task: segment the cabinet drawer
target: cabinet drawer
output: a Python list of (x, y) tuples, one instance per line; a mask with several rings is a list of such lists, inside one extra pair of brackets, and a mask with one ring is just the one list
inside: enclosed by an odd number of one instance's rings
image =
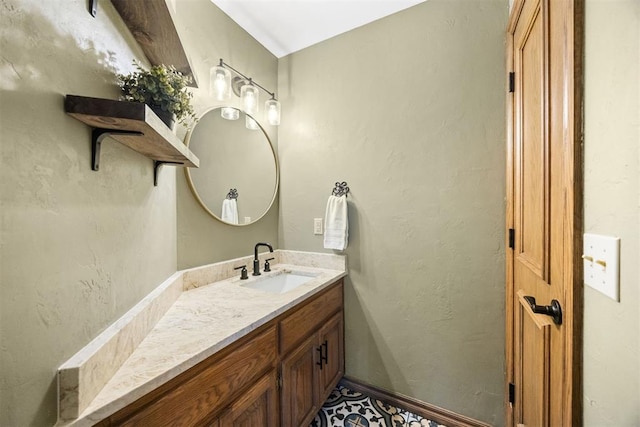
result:
[(280, 354), (284, 355), (303, 339), (316, 330), (330, 316), (340, 309), (343, 304), (343, 289), (342, 280), (338, 284), (332, 287), (327, 291), (312, 299), (311, 301), (280, 321)]
[(234, 350), (195, 374), (156, 399), (129, 418), (123, 421), (121, 425), (158, 426), (170, 425), (174, 426), (193, 425), (220, 409), (234, 398), (242, 389), (256, 381), (269, 367), (273, 367), (277, 358), (276, 345), (276, 328), (272, 326), (264, 332)]

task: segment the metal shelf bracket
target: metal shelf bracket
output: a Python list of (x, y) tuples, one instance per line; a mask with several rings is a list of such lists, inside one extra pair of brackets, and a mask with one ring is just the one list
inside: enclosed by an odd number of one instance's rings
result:
[(101, 145), (104, 138), (111, 135), (145, 135), (141, 132), (135, 131), (118, 130), (99, 128), (94, 128), (92, 132), (92, 171), (99, 171), (99, 166), (101, 150)]
[(173, 165), (182, 165), (185, 163), (180, 162), (160, 161), (154, 160), (154, 186), (158, 186), (158, 175), (160, 167), (166, 164)]

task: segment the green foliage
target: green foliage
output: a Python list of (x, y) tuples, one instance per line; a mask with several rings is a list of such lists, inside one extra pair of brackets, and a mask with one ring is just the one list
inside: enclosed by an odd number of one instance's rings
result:
[(186, 90), (187, 84), (191, 82), (191, 77), (183, 75), (172, 66), (159, 65), (151, 67), (149, 71), (142, 68), (139, 63), (133, 62), (138, 70), (127, 75), (118, 74), (117, 76), (124, 100), (145, 103), (151, 107), (155, 107), (174, 114), (180, 123), (186, 124), (188, 119), (195, 119), (194, 111), (190, 101), (194, 94)]

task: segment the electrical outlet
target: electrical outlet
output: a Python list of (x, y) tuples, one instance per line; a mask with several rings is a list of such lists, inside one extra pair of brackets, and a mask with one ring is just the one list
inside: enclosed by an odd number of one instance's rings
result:
[(323, 233), (323, 222), (322, 218), (314, 218), (314, 235), (322, 235)]
[(249, 224), (251, 221), (251, 217), (245, 216), (244, 218), (244, 222), (245, 224)]

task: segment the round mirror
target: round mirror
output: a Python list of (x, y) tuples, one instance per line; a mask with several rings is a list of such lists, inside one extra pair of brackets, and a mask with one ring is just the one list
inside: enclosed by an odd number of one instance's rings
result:
[(271, 142), (265, 131), (252, 117), (233, 107), (218, 107), (206, 111), (198, 120), (185, 139), (185, 144), (200, 160), (200, 168), (185, 168), (186, 177), (191, 190), (199, 204), (216, 219), (231, 225), (246, 225), (257, 221), (265, 215), (274, 202), (278, 187), (279, 173), (277, 158)]

